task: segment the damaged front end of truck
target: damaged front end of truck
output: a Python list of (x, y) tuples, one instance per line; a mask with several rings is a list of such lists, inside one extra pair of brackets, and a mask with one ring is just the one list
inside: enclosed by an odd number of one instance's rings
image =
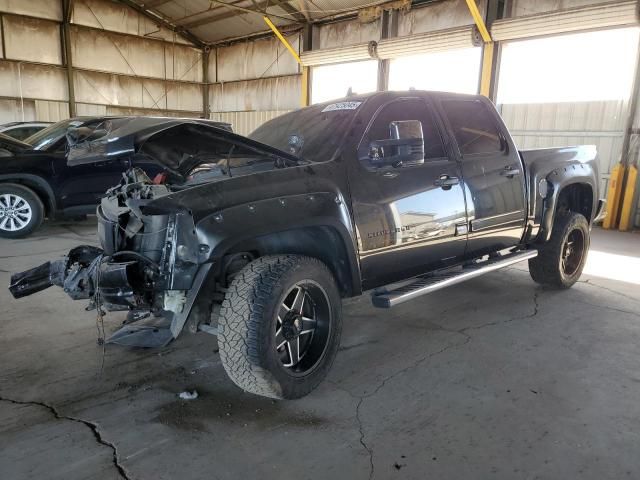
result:
[[(199, 330), (214, 333), (216, 327), (209, 324), (212, 301), (216, 298), (215, 275), (210, 275), (213, 265), (211, 251), (216, 242), (210, 231), (197, 231), (193, 210), (181, 202), (192, 187), (208, 185), (207, 194), (195, 193), (204, 210), (215, 210), (215, 183), (236, 177), (298, 163), (295, 157), (232, 133), (222, 126), (186, 120), (161, 122), (153, 119), (129, 119), (119, 124), (117, 120), (88, 131), (71, 131), (67, 136), (72, 145), (67, 156), (69, 165), (89, 164), (111, 158), (125, 159), (130, 163), (120, 184), (107, 191), (97, 209), (99, 247), (84, 245), (73, 248), (66, 256), (12, 276), (9, 290), (15, 298), (21, 298), (53, 286), (59, 286), (74, 300), (89, 300), (88, 310), (97, 310), (99, 317), (106, 311), (127, 311), (127, 317), (122, 327), (105, 342), (139, 347), (162, 347), (178, 337), (187, 323), (192, 332)], [(164, 171), (152, 179), (138, 165), (158, 163)], [(199, 296), (206, 283), (210, 282), (208, 296)]]

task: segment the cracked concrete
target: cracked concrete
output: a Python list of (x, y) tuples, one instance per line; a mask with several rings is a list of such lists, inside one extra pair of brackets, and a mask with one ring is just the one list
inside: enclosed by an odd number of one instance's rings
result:
[(53, 415), (56, 420), (65, 420), (82, 424), (90, 429), (94, 437), (96, 442), (111, 449), (113, 460), (113, 464), (119, 475), (125, 480), (129, 480), (129, 477), (127, 473), (120, 463), (119, 460), (118, 450), (114, 444), (103, 439), (101, 432), (98, 425), (89, 421), (60, 414), (54, 406), (42, 402), (34, 401), (23, 401), (7, 398), (0, 396), (0, 402), (7, 402), (16, 405), (38, 406), (47, 410)]
[[(342, 347), (327, 381), (304, 400), (280, 403), (242, 393), (227, 379), (220, 364), (215, 337), (190, 334), (161, 351), (138, 351), (107, 347), (104, 368), (101, 374), (102, 348), (96, 344), (95, 318), (84, 310), (84, 302), (71, 302), (61, 291), (52, 289), (19, 301), (10, 300), (7, 290), (0, 290), (0, 398), (0, 476), (13, 479), (92, 479), (258, 478), (363, 479), (486, 478), (511, 479), (550, 478), (640, 478), (640, 449), (639, 363), (638, 284), (611, 280), (603, 276), (586, 276), (571, 291), (559, 292), (542, 289), (531, 281), (524, 264), (462, 284), (387, 311), (374, 309), (366, 296), (345, 302)], [(34, 266), (81, 242), (92, 242), (95, 224), (48, 225), (32, 239), (0, 242), (0, 283), (7, 284), (11, 272)], [(639, 263), (638, 235), (594, 231), (593, 249), (628, 256), (630, 267)], [(176, 394), (194, 388), (201, 394), (196, 401), (182, 402)], [(104, 327), (113, 332), (123, 316), (108, 314)]]
[(536, 290), (533, 295), (533, 308), (532, 312), (526, 315), (493, 322), (488, 322), (480, 325), (467, 327), (457, 330), (451, 330), (439, 325), (437, 326), (442, 330), (460, 334), (464, 337), (464, 341), (454, 344), (450, 344), (435, 352), (426, 355), (420, 358), (410, 365), (384, 378), (372, 393), (364, 395), (358, 396), (348, 391), (348, 393), (358, 399), (355, 416), (357, 420), (360, 437), (360, 443), (368, 454), (370, 464), (369, 479), (371, 480), (374, 476), (375, 471), (374, 452), (372, 448), (366, 443), (366, 436), (360, 414), (360, 408), (365, 400), (377, 394), (385, 385), (389, 381), (397, 376), (407, 372), (412, 369), (417, 367), (429, 359), (450, 349), (464, 346), (472, 340), (472, 336), (467, 333), (468, 331), (477, 330), (488, 327), (520, 320), (531, 318), (537, 315), (539, 307), (538, 300), (539, 293)]

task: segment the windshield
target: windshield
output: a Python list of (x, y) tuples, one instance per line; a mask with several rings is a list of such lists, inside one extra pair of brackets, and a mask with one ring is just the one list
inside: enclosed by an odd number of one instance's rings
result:
[(66, 134), (68, 127), (77, 127), (82, 125), (86, 122), (79, 120), (66, 119), (68, 120), (63, 120), (45, 128), (24, 140), (27, 143), (31, 144), (34, 150), (44, 150), (53, 145)]
[(318, 105), (293, 112), (279, 117), (264, 124), (249, 135), (249, 138), (292, 154), (301, 159), (316, 162), (322, 162), (332, 160), (348, 131), (358, 109), (364, 100), (360, 99)]

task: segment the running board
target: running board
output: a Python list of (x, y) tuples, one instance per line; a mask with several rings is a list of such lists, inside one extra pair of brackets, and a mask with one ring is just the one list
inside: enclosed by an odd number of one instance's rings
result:
[(375, 291), (372, 296), (373, 306), (380, 308), (390, 308), (418, 297), (465, 281), (537, 256), (537, 250), (529, 250), (512, 253), (465, 266), (460, 270), (437, 272), (433, 274), (417, 277), (410, 282), (390, 290), (386, 289)]

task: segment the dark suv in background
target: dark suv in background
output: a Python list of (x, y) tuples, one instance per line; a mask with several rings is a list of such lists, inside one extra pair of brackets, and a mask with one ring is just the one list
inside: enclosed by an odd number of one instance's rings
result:
[[(97, 205), (107, 189), (119, 183), (123, 172), (130, 168), (129, 160), (111, 159), (89, 165), (67, 166), (67, 154), (70, 143), (77, 144), (88, 141), (95, 132), (108, 132), (116, 125), (120, 127), (134, 121), (139, 129), (144, 130), (140, 125), (157, 128), (159, 124), (169, 126), (186, 119), (154, 117), (81, 117), (55, 123), (20, 142), (3, 135), (0, 140), (0, 237), (11, 238), (25, 237), (37, 229), (45, 218), (76, 217), (95, 213)], [(135, 160), (136, 165), (152, 177), (163, 170), (151, 157)], [(229, 125), (200, 119), (188, 119), (189, 122), (213, 124), (229, 130)]]

